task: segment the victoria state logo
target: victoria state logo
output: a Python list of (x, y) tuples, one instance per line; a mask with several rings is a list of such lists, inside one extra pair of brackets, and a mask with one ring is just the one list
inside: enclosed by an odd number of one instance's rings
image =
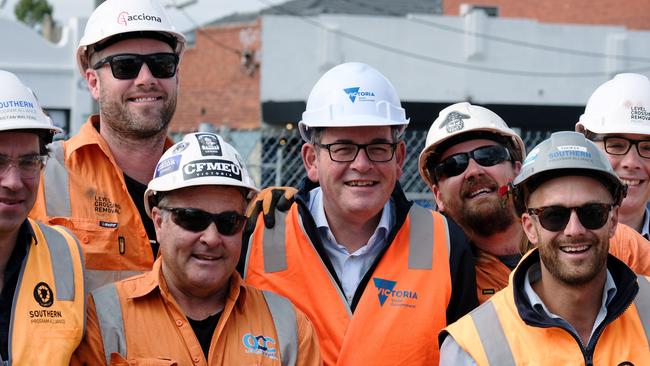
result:
[(40, 282), (35, 286), (33, 294), (35, 299), (40, 306), (45, 307), (52, 307), (54, 300), (52, 291), (48, 284), (44, 282)]
[(373, 281), (377, 289), (380, 306), (383, 307), (387, 300), (390, 300), (387, 305), (399, 307), (415, 308), (417, 303), (418, 295), (416, 291), (407, 290), (399, 288), (396, 289), (397, 281), (388, 280), (379, 278), (373, 278)]
[(357, 99), (360, 101), (375, 101), (375, 96), (374, 92), (370, 91), (361, 91), (359, 87), (352, 87), (343, 89), (353, 104)]

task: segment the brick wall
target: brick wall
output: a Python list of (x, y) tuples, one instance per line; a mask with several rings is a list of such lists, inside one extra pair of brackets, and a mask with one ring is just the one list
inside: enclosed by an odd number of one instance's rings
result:
[[(236, 129), (258, 128), (261, 124), (260, 91), (259, 68), (255, 68), (253, 73), (249, 75), (243, 69), (240, 55), (214, 43), (218, 42), (238, 51), (246, 49), (260, 52), (260, 25), (257, 21), (252, 23), (203, 28), (196, 32), (196, 43), (186, 51), (180, 65), (180, 82), (177, 108), (170, 128), (171, 132), (189, 132), (196, 131), (200, 123), (205, 122), (211, 123), (216, 127), (223, 125)], [(244, 47), (247, 42), (251, 46)]]
[(644, 0), (518, 0), (443, 0), (443, 14), (448, 15), (459, 15), (460, 4), (465, 3), (474, 5), (495, 6), (499, 7), (499, 17), (506, 17), (535, 19), (541, 22), (554, 23), (598, 24), (609, 25), (623, 25), (630, 29), (650, 29), (650, 0)]

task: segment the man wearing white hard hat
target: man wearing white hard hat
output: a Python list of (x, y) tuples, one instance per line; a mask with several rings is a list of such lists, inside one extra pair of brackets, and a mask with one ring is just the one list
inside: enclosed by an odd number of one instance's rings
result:
[(170, 365), (320, 365), (321, 361), (315, 332), (309, 320), (286, 299), (267, 291), (261, 291), (245, 285), (236, 270), (242, 244), (242, 229), (246, 220), (244, 213), (249, 200), (258, 191), (238, 152), (218, 135), (210, 133), (192, 133), (166, 151), (158, 163), (144, 196), (146, 210), (153, 220), (160, 243), (161, 256), (154, 262), (153, 270), (142, 275), (104, 286), (92, 292), (88, 308), (88, 328), (84, 340), (74, 356), (72, 365), (127, 364), (153, 364), (154, 360)]
[(14, 74), (0, 70), (0, 365), (68, 365), (72, 353), (81, 340), (84, 330), (84, 313), (85, 307), (83, 259), (79, 245), (73, 236), (66, 230), (60, 227), (53, 227), (27, 218), (36, 198), (40, 173), (47, 160), (47, 143), (51, 142), (55, 133), (61, 132), (44, 113), (35, 96)]
[(37, 202), (31, 216), (46, 222), (64, 225), (77, 235), (84, 251), (89, 289), (143, 272), (151, 269), (158, 250), (153, 224), (146, 214), (142, 197), (158, 160), (172, 142), (166, 138), (168, 126), (175, 111), (178, 87), (178, 64), (185, 45), (185, 39), (170, 23), (160, 4), (155, 0), (109, 0), (102, 3), (89, 18), (77, 50), (77, 63), (92, 95), (99, 103), (99, 115), (90, 116), (77, 135), (64, 142), (57, 142), (51, 146), (55, 158), (46, 168)]
[(590, 97), (584, 112), (576, 126), (576, 131), (584, 133), (586, 137), (595, 142), (606, 152), (610, 162), (621, 179), (628, 187), (628, 193), (620, 208), (618, 221), (632, 227), (643, 235), (646, 239), (650, 239), (650, 212), (646, 207), (650, 197), (650, 82), (645, 75), (625, 73), (617, 75), (597, 88)]
[(244, 272), (247, 283), (285, 295), (312, 320), (317, 330), (325, 365), (434, 365), (438, 363), (437, 332), (476, 305), (474, 277), (465, 275), (473, 267), (466, 240), (459, 227), (438, 214), (409, 202), (398, 183), (406, 155), (406, 146), (400, 137), (409, 122), (394, 87), (380, 72), (366, 64), (352, 62), (338, 65), (324, 74), (311, 90), (299, 127), (304, 141), (302, 156), (307, 175), (287, 212), (275, 211), (275, 227), (267, 228), (260, 217), (249, 241)]

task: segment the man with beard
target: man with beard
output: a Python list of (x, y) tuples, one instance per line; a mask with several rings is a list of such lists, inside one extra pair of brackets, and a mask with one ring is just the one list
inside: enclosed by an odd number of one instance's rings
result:
[[(508, 277), (530, 245), (525, 236), (511, 201), (505, 199), (502, 193), (506, 186), (519, 172), (525, 151), (523, 141), (499, 116), (485, 108), (464, 102), (452, 105), (442, 110), (432, 125), (427, 136), (426, 146), (420, 155), (420, 175), (430, 185), (439, 209), (462, 227), (472, 242), (474, 251), (478, 301), (482, 303), (508, 284)], [(635, 272), (650, 275), (650, 244), (631, 228), (620, 224), (611, 242), (610, 251), (630, 266)]]
[(154, 0), (108, 0), (100, 5), (89, 18), (77, 50), (77, 63), (92, 95), (99, 102), (99, 115), (90, 116), (77, 135), (67, 141), (54, 143), (51, 147), (54, 155), (41, 180), (41, 187), (36, 205), (30, 216), (50, 223), (66, 226), (80, 239), (85, 258), (88, 288), (92, 290), (103, 284), (115, 281), (151, 269), (158, 250), (154, 228), (144, 209), (143, 196), (156, 164), (166, 148), (173, 143), (166, 138), (168, 125), (175, 110), (178, 85), (177, 67), (185, 44), (184, 36), (173, 28), (160, 5)]
[(527, 254), (512, 274), (508, 287), (442, 332), (441, 365), (538, 365), (545, 364), (568, 365), (650, 365), (650, 350), (647, 333), (650, 325), (650, 283), (647, 277), (638, 276), (621, 261), (608, 253), (609, 239), (614, 235), (618, 221), (619, 206), (625, 195), (625, 187), (616, 174), (604, 153), (594, 144), (579, 133), (565, 131), (554, 134), (531, 151), (514, 181), (514, 195), (517, 205), (523, 213), (522, 220), (526, 236), (536, 248)]

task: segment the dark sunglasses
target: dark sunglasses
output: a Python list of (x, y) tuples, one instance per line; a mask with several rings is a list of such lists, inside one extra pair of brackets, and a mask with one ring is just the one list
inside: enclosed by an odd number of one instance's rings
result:
[(92, 68), (96, 70), (109, 63), (114, 77), (121, 80), (133, 79), (137, 77), (143, 64), (146, 63), (153, 76), (157, 78), (169, 78), (175, 75), (180, 56), (174, 53), (156, 53), (147, 55), (135, 54), (119, 54), (106, 57), (100, 60)]
[(572, 211), (576, 211), (579, 220), (583, 227), (590, 230), (596, 230), (602, 228), (608, 220), (609, 213), (614, 205), (603, 203), (588, 203), (581, 206), (574, 207), (554, 206), (550, 206), (535, 208), (528, 208), (527, 212), (531, 215), (537, 216), (542, 227), (549, 231), (556, 232), (564, 230), (569, 221)]
[(451, 177), (456, 176), (464, 172), (468, 167), (470, 158), (483, 167), (488, 167), (496, 165), (510, 159), (510, 153), (506, 147), (499, 145), (492, 145), (488, 146), (483, 146), (469, 152), (458, 153), (450, 156), (435, 166), (433, 161), (427, 163), (427, 170), (433, 171), (436, 182), (443, 177)]
[(233, 211), (222, 212), (217, 214), (212, 214), (202, 210), (193, 208), (182, 208), (158, 207), (162, 210), (171, 212), (171, 218), (174, 223), (184, 229), (194, 232), (200, 232), (208, 228), (211, 223), (215, 223), (218, 232), (223, 235), (230, 236), (235, 234), (242, 230), (247, 218), (245, 216)]

